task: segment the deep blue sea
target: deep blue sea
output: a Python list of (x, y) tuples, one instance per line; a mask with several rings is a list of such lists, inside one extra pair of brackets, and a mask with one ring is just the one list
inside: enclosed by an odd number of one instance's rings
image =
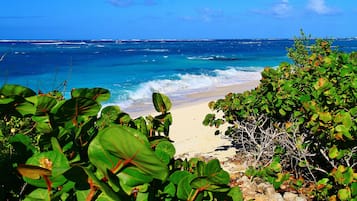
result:
[[(152, 92), (157, 91), (168, 94), (171, 98), (183, 98), (190, 93), (209, 90), (217, 87), (236, 84), (260, 79), (260, 71), (267, 66), (276, 67), (280, 62), (288, 61), (286, 49), (294, 44), (292, 40), (267, 40), (210, 40), (188, 41), (165, 40), (147, 41), (137, 40), (125, 41), (111, 40), (87, 41), (0, 41), (0, 77), (1, 85), (7, 83), (24, 85), (43, 92), (58, 90), (69, 96), (71, 88), (92, 87), (101, 87), (110, 89), (112, 96), (108, 104), (119, 104), (123, 109), (138, 102), (150, 100)], [(352, 39), (338, 39), (332, 44), (345, 52), (357, 51), (357, 38)]]

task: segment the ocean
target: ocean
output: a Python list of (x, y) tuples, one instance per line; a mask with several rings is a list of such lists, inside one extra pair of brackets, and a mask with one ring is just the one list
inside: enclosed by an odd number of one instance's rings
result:
[[(30, 87), (36, 91), (46, 92), (54, 90), (59, 90), (69, 97), (71, 89), (86, 87), (102, 87), (111, 90), (111, 99), (104, 104), (116, 104), (125, 109), (138, 103), (151, 102), (151, 93), (156, 92), (166, 93), (171, 99), (185, 99), (187, 94), (206, 91), (218, 87), (231, 85), (260, 79), (260, 72), (265, 66), (275, 67), (284, 61), (290, 61), (287, 57), (287, 48), (293, 46), (293, 40), (283, 39), (259, 39), (250, 40), (194, 40), (190, 41), (170, 40), (94, 40), (72, 41), (43, 40), (37, 41), (18, 41), (0, 40), (0, 78), (1, 84), (18, 84)], [(350, 39), (336, 39), (333, 44), (340, 50), (348, 52), (357, 51), (357, 38)]]

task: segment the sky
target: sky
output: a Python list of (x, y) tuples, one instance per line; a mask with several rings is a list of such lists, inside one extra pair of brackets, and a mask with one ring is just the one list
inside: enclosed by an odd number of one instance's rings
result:
[(300, 29), (314, 37), (324, 38), (357, 37), (357, 0), (351, 0), (216, 0), (2, 0), (0, 11), (0, 39), (4, 40), (11, 39), (70, 39), (78, 40), (93, 39), (230, 39), (263, 38), (292, 38), (300, 35)]

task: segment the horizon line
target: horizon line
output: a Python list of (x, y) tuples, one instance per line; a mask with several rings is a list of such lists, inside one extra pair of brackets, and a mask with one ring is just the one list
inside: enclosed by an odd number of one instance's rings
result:
[[(294, 37), (292, 38), (238, 38), (232, 39), (234, 38), (218, 39), (220, 38), (214, 39), (208, 39), (204, 38), (200, 39), (172, 39), (168, 38), (156, 39), (134, 39), (136, 38), (130, 39), (111, 39), (107, 38), (99, 39), (0, 39), (0, 43), (19, 42), (71, 42), (69, 41), (82, 42), (173, 42), (178, 41), (176, 42), (203, 41), (214, 41), (235, 40), (293, 40), (296, 38), (300, 38), (298, 37)], [(357, 35), (353, 37), (323, 37), (325, 38), (319, 37), (314, 37), (308, 38), (312, 40), (321, 39), (357, 39)]]

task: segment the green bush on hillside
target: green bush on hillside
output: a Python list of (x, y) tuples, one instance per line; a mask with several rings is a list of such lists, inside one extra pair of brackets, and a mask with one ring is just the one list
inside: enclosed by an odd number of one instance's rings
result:
[[(253, 90), (238, 94), (230, 93), (223, 98), (210, 103), (210, 108), (218, 112), (224, 112), (221, 119), (214, 114), (208, 114), (204, 121), (204, 125), (218, 126), (226, 122), (230, 125), (225, 133), (235, 139), (238, 147), (244, 147), (244, 143), (256, 145), (253, 149), (264, 147), (270, 147), (271, 153), (269, 160), (276, 156), (274, 149), (283, 149), (280, 155), (284, 167), (288, 170), (316, 182), (316, 199), (337, 199), (344, 200), (357, 199), (357, 112), (357, 52), (346, 53), (331, 49), (331, 41), (317, 39), (314, 44), (310, 45), (311, 40), (303, 34), (301, 39), (296, 39), (293, 47), (288, 50), (288, 55), (294, 63), (282, 63), (275, 69), (266, 67), (262, 72), (262, 78), (258, 87)], [(266, 140), (268, 134), (277, 138)], [(266, 152), (260, 148), (262, 154)]]

